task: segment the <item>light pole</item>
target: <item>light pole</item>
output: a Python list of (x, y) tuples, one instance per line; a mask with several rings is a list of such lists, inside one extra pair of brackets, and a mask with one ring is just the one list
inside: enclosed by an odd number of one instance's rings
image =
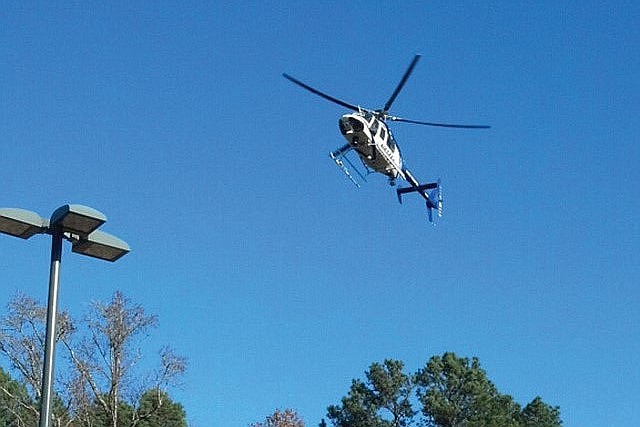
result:
[(50, 423), (54, 367), (56, 332), (56, 323), (60, 269), (63, 239), (71, 241), (73, 252), (113, 262), (130, 251), (128, 244), (116, 237), (103, 232), (97, 229), (106, 221), (106, 217), (97, 210), (81, 205), (64, 205), (53, 212), (49, 221), (33, 212), (22, 209), (10, 208), (0, 208), (0, 232), (25, 239), (37, 234), (50, 234), (52, 238), (51, 258), (47, 312), (44, 358), (41, 395), (41, 406), (39, 427), (48, 427)]

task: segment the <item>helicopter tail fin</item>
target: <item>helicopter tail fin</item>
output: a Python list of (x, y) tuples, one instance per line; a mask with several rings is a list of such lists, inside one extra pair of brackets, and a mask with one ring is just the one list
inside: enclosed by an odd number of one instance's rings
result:
[(429, 192), (429, 199), (426, 203), (428, 211), (430, 222), (433, 222), (433, 215), (432, 211), (435, 209), (437, 212), (438, 218), (441, 218), (443, 214), (443, 192), (442, 187), (439, 179), (436, 188)]
[(425, 200), (428, 213), (429, 222), (434, 222), (433, 211), (436, 210), (438, 217), (441, 217), (443, 212), (443, 194), (440, 179), (437, 182), (433, 183), (414, 185), (410, 187), (400, 188), (396, 189), (399, 202), (402, 203), (402, 195), (408, 193), (417, 192), (422, 195)]

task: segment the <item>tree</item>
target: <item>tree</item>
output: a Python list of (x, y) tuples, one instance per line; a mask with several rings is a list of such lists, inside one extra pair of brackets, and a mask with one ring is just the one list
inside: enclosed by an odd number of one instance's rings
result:
[(342, 405), (332, 405), (327, 408), (327, 417), (333, 422), (334, 426), (341, 427), (351, 426), (374, 427), (380, 426), (382, 421), (378, 415), (378, 409), (374, 401), (373, 392), (369, 389), (365, 383), (358, 379), (353, 379), (348, 395), (342, 398)]
[(524, 427), (553, 427), (560, 426), (561, 424), (559, 407), (552, 407), (543, 402), (540, 397), (535, 397), (532, 402), (527, 405), (522, 412), (521, 417), (521, 425)]
[[(330, 405), (327, 410), (328, 417), (335, 427), (405, 427), (409, 426), (454, 427), (558, 427), (562, 424), (558, 407), (551, 407), (537, 397), (522, 410), (519, 404), (514, 401), (511, 396), (500, 393), (492, 382), (488, 379), (477, 358), (459, 358), (453, 353), (446, 353), (442, 356), (433, 356), (425, 366), (413, 375), (403, 374), (403, 365), (401, 361), (387, 360), (383, 364), (373, 363), (365, 373), (367, 381), (353, 380), (348, 395), (342, 398), (341, 405)], [(413, 409), (414, 403), (421, 406), (420, 413)]]
[(286, 409), (283, 411), (276, 409), (274, 413), (266, 418), (265, 422), (260, 422), (251, 424), (250, 427), (305, 427), (305, 424), (295, 411), (291, 409)]
[[(3, 390), (4, 397), (8, 397), (30, 414), (36, 421), (39, 417), (39, 404), (41, 393), (41, 385), (45, 335), (46, 309), (30, 297), (23, 295), (17, 295), (8, 305), (8, 313), (0, 319), (0, 354), (6, 357), (12, 370), (16, 373), (21, 384), (21, 392), (16, 394), (7, 389)], [(68, 425), (69, 421), (64, 403), (59, 395), (52, 398), (52, 417), (54, 425), (59, 426)], [(73, 333), (74, 329), (73, 323), (66, 312), (62, 312), (57, 317), (57, 339), (59, 340)]]
[[(142, 395), (136, 407), (124, 402), (120, 402), (119, 407), (119, 426), (152, 427), (186, 427), (186, 417), (182, 406), (178, 403), (173, 402), (166, 393), (158, 390), (149, 390)], [(92, 427), (109, 427), (112, 423), (112, 419), (109, 413), (105, 412), (103, 407), (98, 403), (92, 406), (88, 412), (88, 419), (83, 421), (80, 425), (89, 425)]]
[[(65, 312), (58, 316), (58, 347), (66, 350), (68, 363), (57, 367), (56, 396), (54, 400), (54, 425), (60, 426), (123, 427), (162, 425), (185, 426), (184, 415), (170, 400), (165, 391), (169, 386), (174, 385), (186, 367), (185, 359), (177, 356), (168, 348), (161, 350), (159, 367), (143, 381), (136, 380), (138, 373), (133, 369), (141, 357), (142, 351), (136, 344), (157, 324), (157, 317), (146, 314), (143, 308), (131, 302), (118, 291), (108, 303), (95, 302), (82, 325), (87, 325), (81, 332)], [(45, 309), (29, 297), (19, 296), (10, 303), (8, 313), (0, 321), (0, 354), (5, 356), (26, 387), (30, 400), (31, 410), (37, 414), (39, 410), (33, 403), (39, 401), (44, 334)], [(160, 413), (172, 418), (177, 414), (182, 414), (182, 423), (166, 424), (158, 419)]]
[(166, 393), (158, 389), (147, 392), (141, 397), (137, 413), (139, 418), (138, 427), (187, 427), (186, 419), (186, 415), (181, 404), (172, 401)]
[(519, 406), (513, 402), (510, 396), (501, 395), (488, 379), (477, 358), (470, 359), (457, 357), (454, 353), (445, 353), (442, 357), (436, 356), (431, 358), (425, 367), (416, 374), (415, 379), (418, 389), (418, 397), (422, 405), (422, 412), (427, 419), (428, 425), (447, 427), (470, 426), (497, 426), (505, 427), (518, 425)]
[(413, 388), (411, 378), (402, 372), (404, 367), (402, 361), (390, 360), (385, 360), (383, 364), (374, 363), (366, 373), (367, 383), (354, 379), (348, 395), (342, 399), (342, 405), (338, 406), (333, 405), (328, 408), (328, 416), (335, 426), (344, 427), (355, 425), (365, 427), (402, 427), (409, 426), (412, 418), (415, 414), (411, 406), (410, 400)]
[(25, 387), (21, 384), (10, 377), (11, 376), (0, 367), (0, 426), (7, 427), (23, 427), (36, 425), (38, 413), (34, 410), (34, 405), (29, 396)]

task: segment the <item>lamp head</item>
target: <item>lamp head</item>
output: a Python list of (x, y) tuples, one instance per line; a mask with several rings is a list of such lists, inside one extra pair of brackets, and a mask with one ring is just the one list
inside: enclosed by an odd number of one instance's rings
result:
[(36, 213), (31, 211), (15, 208), (0, 208), (0, 232), (24, 239), (28, 239), (35, 234), (44, 233), (48, 228), (49, 222)]
[(119, 259), (130, 251), (128, 244), (115, 236), (111, 235), (100, 230), (96, 230), (84, 238), (73, 241), (72, 248), (73, 252), (113, 262)]
[(86, 206), (74, 204), (69, 204), (58, 208), (52, 215), (50, 221), (51, 227), (61, 227), (63, 231), (77, 234), (84, 237), (90, 234), (103, 224), (106, 220), (106, 216), (100, 212), (92, 208)]

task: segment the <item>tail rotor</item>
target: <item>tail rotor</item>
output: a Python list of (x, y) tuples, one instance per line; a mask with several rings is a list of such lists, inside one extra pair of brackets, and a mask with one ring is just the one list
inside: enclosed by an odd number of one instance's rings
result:
[(430, 212), (430, 218), (431, 216), (431, 210), (434, 209), (436, 210), (439, 218), (441, 218), (443, 214), (443, 191), (440, 179), (437, 181), (437, 185), (429, 194), (429, 199), (427, 202), (427, 207)]

